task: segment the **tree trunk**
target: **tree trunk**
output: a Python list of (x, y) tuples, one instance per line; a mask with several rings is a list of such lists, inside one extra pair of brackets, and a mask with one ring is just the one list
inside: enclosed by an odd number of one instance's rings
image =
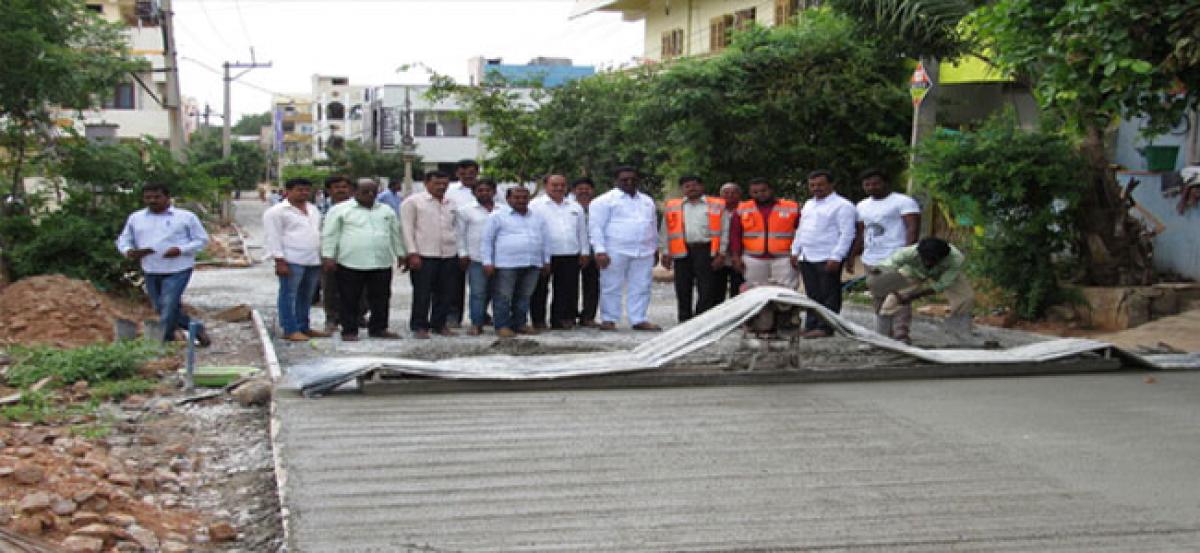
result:
[(1080, 149), (1087, 166), (1088, 188), (1082, 199), (1081, 242), (1079, 249), (1084, 263), (1084, 284), (1103, 286), (1147, 285), (1153, 283), (1152, 242), (1145, 236), (1143, 224), (1129, 214), (1129, 207), (1121, 197), (1121, 190), (1107, 159), (1103, 128), (1091, 126), (1086, 129)]

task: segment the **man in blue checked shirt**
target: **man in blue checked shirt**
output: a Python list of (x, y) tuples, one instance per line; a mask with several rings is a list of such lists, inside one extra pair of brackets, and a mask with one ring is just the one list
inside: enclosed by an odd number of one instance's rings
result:
[[(209, 238), (198, 218), (192, 212), (172, 206), (169, 188), (164, 184), (150, 183), (142, 187), (142, 199), (146, 208), (135, 212), (129, 216), (116, 244), (120, 253), (130, 259), (139, 261), (145, 277), (145, 288), (154, 308), (158, 313), (164, 341), (173, 341), (176, 329), (187, 329), (191, 321), (182, 309), (181, 298), (193, 271), (196, 254), (207, 245)], [(197, 338), (201, 346), (210, 346), (211, 340), (201, 325)]]
[(503, 338), (510, 338), (518, 334), (537, 334), (526, 322), (531, 298), (540, 274), (549, 274), (551, 254), (548, 225), (540, 214), (529, 209), (530, 192), (522, 187), (513, 187), (506, 192), (509, 209), (497, 209), (488, 216), (481, 239), (481, 254), (486, 276), (495, 279), (493, 302), (493, 320), (497, 335)]

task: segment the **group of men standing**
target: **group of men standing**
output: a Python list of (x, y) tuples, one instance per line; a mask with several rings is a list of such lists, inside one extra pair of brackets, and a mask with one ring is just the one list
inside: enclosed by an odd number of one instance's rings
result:
[[(413, 290), (409, 330), (414, 337), (453, 336), (466, 311), (470, 335), (479, 335), (489, 323), (500, 337), (581, 326), (613, 331), (625, 315), (634, 330), (660, 331), (648, 318), (654, 264), (673, 270), (679, 322), (686, 321), (750, 286), (776, 285), (794, 289), (802, 279), (806, 295), (835, 313), (841, 310), (843, 271), (853, 274), (857, 256), (863, 260), (881, 334), (908, 341), (912, 300), (941, 291), (951, 301), (951, 323), (969, 328), (973, 293), (962, 273), (963, 255), (936, 237), (918, 241), (920, 210), (913, 198), (890, 191), (884, 173), (870, 169), (859, 178), (867, 197), (856, 206), (837, 193), (829, 171), (813, 171), (806, 180), (811, 197), (803, 204), (775, 197), (770, 181), (758, 177), (748, 180), (748, 201), (737, 183), (723, 184), (719, 198), (706, 196), (703, 180), (692, 175), (679, 179), (683, 197), (666, 200), (660, 221), (654, 200), (638, 188), (640, 176), (635, 167), (616, 168), (611, 190), (595, 198), (596, 184), (587, 176), (568, 183), (566, 175), (553, 173), (544, 178), (544, 193), (536, 198), (520, 184), (498, 188), (494, 180), (479, 178), (479, 164), (467, 159), (458, 164), (455, 184), (445, 172), (426, 173), (423, 190), (402, 199), (397, 186), (380, 194), (375, 180), (327, 177), (323, 205), (313, 204), (312, 182), (298, 177), (285, 183), (285, 199), (264, 212), (265, 248), (278, 278), (278, 321), (287, 340), (302, 341), (339, 332), (343, 340), (356, 341), (363, 325), (372, 338), (399, 338), (387, 321), (394, 269), (409, 272)], [(141, 262), (151, 298), (161, 315), (167, 340), (189, 321), (178, 305), (196, 254), (208, 240), (195, 215), (172, 206), (166, 186), (149, 184), (142, 189), (147, 208), (131, 215), (117, 244), (122, 253)], [(831, 336), (833, 328), (812, 310), (805, 318), (803, 337)], [(311, 328), (308, 312), (320, 285), (327, 319), (325, 331)]]
[[(656, 210), (652, 198), (637, 190), (638, 173), (630, 167), (617, 171), (616, 189), (593, 202), (595, 183), (589, 178), (576, 179), (569, 188), (565, 174), (549, 174), (544, 181), (544, 194), (535, 199), (523, 185), (501, 188), (503, 197), (498, 199), (496, 182), (478, 176), (478, 163), (467, 159), (459, 163), (455, 184), (447, 174), (435, 170), (425, 175), (424, 190), (401, 200), (395, 188), (379, 195), (376, 182), (365, 178), (352, 185), (346, 178), (332, 176), (326, 184), (327, 210), (324, 214), (311, 202), (311, 182), (296, 178), (285, 183), (285, 200), (263, 213), (267, 255), (273, 259), (280, 286), (278, 296), (279, 323), (287, 340), (301, 341), (339, 331), (343, 340), (356, 341), (364, 318), (370, 338), (398, 338), (387, 326), (391, 282), (395, 268), (409, 272), (414, 290), (409, 328), (414, 337), (453, 336), (466, 311), (470, 335), (479, 335), (489, 323), (501, 337), (582, 326), (611, 330), (622, 317), (622, 290), (628, 286), (628, 317), (634, 330), (660, 330), (647, 319), (651, 270), (657, 258)], [(309, 302), (323, 280), (327, 330), (313, 329), (309, 322)], [(579, 304), (582, 283), (583, 307)], [(599, 306), (601, 322), (595, 320)]]
[[(726, 285), (744, 281), (746, 287), (772, 285), (795, 289), (801, 280), (807, 296), (836, 314), (841, 311), (843, 292), (842, 271), (853, 275), (858, 255), (863, 262), (877, 317), (877, 331), (898, 340), (910, 342), (911, 304), (914, 299), (941, 292), (951, 301), (951, 326), (969, 328), (973, 294), (962, 272), (963, 255), (941, 239), (927, 238), (918, 242), (921, 209), (911, 197), (890, 190), (884, 172), (867, 169), (859, 178), (867, 197), (855, 205), (836, 192), (831, 172), (820, 170), (806, 176), (810, 198), (802, 205), (792, 200), (776, 198), (769, 180), (754, 177), (747, 182), (750, 200), (741, 201), (741, 188), (733, 182), (721, 186), (721, 198), (705, 197), (703, 182), (697, 177), (682, 177), (679, 183), (684, 197), (666, 201), (661, 233), (662, 265), (673, 270), (680, 323), (712, 307), (722, 299)], [(833, 327), (813, 310), (808, 310), (801, 335), (812, 338), (832, 336)]]

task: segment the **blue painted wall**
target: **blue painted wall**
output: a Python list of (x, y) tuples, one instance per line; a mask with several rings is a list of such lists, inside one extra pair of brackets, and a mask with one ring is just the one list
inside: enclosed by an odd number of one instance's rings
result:
[(594, 75), (596, 69), (592, 66), (559, 66), (537, 65), (510, 65), (498, 64), (496, 65), (486, 65), (484, 69), (485, 81), (495, 74), (502, 76), (508, 82), (518, 84), (535, 81), (540, 81), (543, 87), (548, 88), (558, 87), (570, 81)]
[(1136, 177), (1141, 183), (1134, 191), (1134, 199), (1141, 205), (1161, 220), (1166, 226), (1166, 230), (1154, 238), (1154, 264), (1157, 269), (1172, 271), (1195, 280), (1200, 280), (1200, 208), (1193, 208), (1181, 215), (1177, 211), (1178, 196), (1164, 198), (1161, 189), (1161, 177), (1157, 174), (1144, 174), (1118, 173), (1117, 178), (1122, 185), (1126, 184), (1131, 177)]
[(1179, 146), (1179, 153), (1176, 159), (1175, 170), (1183, 168), (1186, 161), (1187, 126), (1182, 125), (1172, 132), (1156, 137), (1151, 141), (1139, 135), (1146, 119), (1140, 118), (1131, 120), (1123, 120), (1117, 133), (1116, 142), (1115, 162), (1125, 168), (1131, 170), (1148, 170), (1146, 162), (1139, 150), (1150, 144), (1157, 146)]

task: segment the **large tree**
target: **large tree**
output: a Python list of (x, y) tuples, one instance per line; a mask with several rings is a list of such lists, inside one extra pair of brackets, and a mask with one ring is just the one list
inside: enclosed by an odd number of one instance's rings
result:
[(252, 135), (256, 136), (260, 135), (262, 127), (268, 127), (272, 125), (273, 121), (273, 116), (271, 112), (266, 112), (259, 114), (244, 114), (231, 128), (231, 133), (237, 135)]
[(1139, 239), (1142, 225), (1129, 214), (1111, 169), (1105, 137), (1124, 118), (1147, 117), (1147, 134), (1162, 134), (1200, 104), (1200, 3), (1192, 0), (1000, 0), (978, 11), (973, 17), (980, 44), (991, 49), (995, 63), (1031, 85), (1046, 118), (1056, 121), (1064, 131), (1080, 140), (1080, 148), (1090, 169), (1081, 179), (1086, 189), (1081, 205), (1088, 215), (1082, 219), (1080, 252), (1086, 261), (1087, 281), (1096, 284), (1146, 284), (1153, 276), (1147, 243)]
[(454, 86), (443, 79), (435, 81), (442, 94), (456, 93), (473, 118), (486, 126), (485, 144), (489, 150), (488, 171), (506, 178), (527, 178), (553, 170), (592, 175), (602, 182), (616, 164), (637, 164), (647, 176), (647, 187), (656, 192), (659, 184), (686, 174), (698, 174), (713, 186), (760, 176), (777, 181), (786, 195), (803, 194), (804, 173), (824, 167), (845, 178), (870, 165), (897, 172), (904, 166), (904, 141), (908, 127), (908, 104), (902, 85), (908, 70), (903, 59), (869, 39), (858, 36), (844, 17), (817, 11), (791, 25), (772, 28), (753, 27), (737, 34), (731, 46), (716, 56), (683, 60), (663, 67), (597, 75), (556, 88), (527, 93), (495, 85), (483, 87)]
[(856, 33), (846, 18), (825, 12), (813, 12), (791, 25), (769, 28), (753, 27), (736, 35), (731, 47), (709, 59), (686, 59), (663, 70), (648, 83), (636, 109), (648, 150), (659, 144), (669, 156), (659, 171), (668, 177), (697, 172), (714, 183), (760, 176), (776, 181), (787, 195), (804, 195), (804, 174), (815, 169), (831, 169), (840, 180), (849, 182), (857, 172), (870, 166), (897, 173), (905, 164), (904, 140), (909, 126), (909, 102), (901, 85), (908, 73), (904, 60)]
[(142, 68), (145, 62), (131, 58), (119, 26), (106, 23), (77, 0), (6, 0), (0, 3), (0, 148), (4, 149), (0, 156), (8, 186), (16, 195), (21, 195), (25, 165), (57, 134), (53, 119), (55, 109), (82, 110), (94, 107), (112, 92), (128, 73)]
[(188, 150), (190, 162), (199, 166), (210, 175), (220, 178), (226, 189), (248, 190), (254, 188), (264, 177), (267, 165), (266, 154), (257, 142), (250, 143), (241, 141), (231, 142), (231, 152), (228, 158), (223, 158), (221, 133), (217, 127), (199, 129), (191, 136)]

